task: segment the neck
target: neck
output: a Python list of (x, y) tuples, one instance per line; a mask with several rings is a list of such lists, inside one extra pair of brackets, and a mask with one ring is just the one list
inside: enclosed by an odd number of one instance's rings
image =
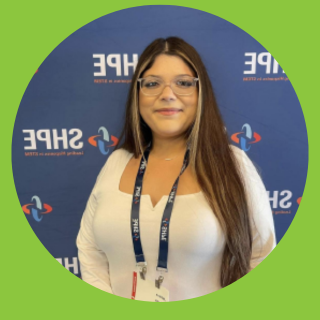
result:
[(164, 158), (176, 156), (186, 151), (186, 142), (185, 138), (181, 136), (177, 137), (172, 137), (168, 138), (160, 137), (153, 135), (152, 145), (152, 149), (151, 152), (155, 157), (160, 158)]

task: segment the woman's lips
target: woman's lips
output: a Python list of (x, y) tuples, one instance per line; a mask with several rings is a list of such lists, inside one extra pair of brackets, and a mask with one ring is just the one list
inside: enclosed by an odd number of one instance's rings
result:
[(162, 109), (155, 111), (159, 113), (160, 113), (160, 114), (168, 116), (177, 114), (178, 113), (182, 111), (181, 109)]

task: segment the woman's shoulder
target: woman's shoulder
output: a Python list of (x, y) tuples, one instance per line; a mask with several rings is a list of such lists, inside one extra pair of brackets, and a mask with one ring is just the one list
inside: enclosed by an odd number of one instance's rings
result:
[(248, 159), (246, 158), (248, 158), (245, 152), (239, 148), (235, 146), (230, 144), (229, 146), (229, 150), (230, 149), (234, 159), (236, 161), (236, 165), (240, 167), (240, 169), (243, 169), (243, 167), (246, 163)]
[(230, 145), (230, 148), (234, 156), (234, 158), (239, 169), (241, 173), (245, 180), (249, 180), (255, 182), (260, 182), (261, 180), (262, 171), (258, 164), (252, 161), (246, 152), (239, 148), (233, 145)]
[(97, 178), (97, 180), (103, 180), (105, 179), (102, 177), (110, 176), (106, 173), (109, 172), (115, 173), (122, 170), (125, 163), (129, 160), (132, 155), (131, 153), (126, 150), (122, 148), (113, 151), (109, 156), (101, 169), (99, 174)]
[(243, 157), (243, 153), (245, 152), (236, 146), (230, 144), (229, 147), (229, 148), (233, 154), (237, 157), (241, 157), (239, 158)]
[(235, 160), (237, 161), (240, 166), (247, 166), (251, 164), (253, 164), (252, 163), (246, 152), (239, 148), (233, 145), (229, 145), (229, 147), (231, 151), (234, 156)]
[(108, 159), (108, 161), (112, 159), (113, 160), (118, 160), (122, 158), (127, 157), (130, 155), (132, 155), (132, 153), (131, 153), (125, 149), (124, 148), (121, 148), (114, 150), (110, 155)]
[(123, 167), (122, 166), (123, 164), (128, 162), (128, 161), (132, 156), (133, 154), (123, 148), (119, 148), (119, 149), (113, 151), (108, 158), (105, 164), (105, 166), (110, 168), (110, 169), (114, 170), (117, 168)]

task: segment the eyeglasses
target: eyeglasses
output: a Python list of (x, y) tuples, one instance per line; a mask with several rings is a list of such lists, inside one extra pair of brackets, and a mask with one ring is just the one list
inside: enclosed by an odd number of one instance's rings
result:
[(140, 87), (143, 94), (147, 96), (155, 96), (161, 94), (166, 86), (170, 86), (173, 92), (178, 95), (191, 95), (194, 91), (196, 87), (196, 84), (199, 79), (194, 77), (188, 76), (179, 76), (173, 79), (170, 84), (166, 84), (162, 78), (151, 76), (144, 78), (140, 78), (137, 80), (140, 84)]

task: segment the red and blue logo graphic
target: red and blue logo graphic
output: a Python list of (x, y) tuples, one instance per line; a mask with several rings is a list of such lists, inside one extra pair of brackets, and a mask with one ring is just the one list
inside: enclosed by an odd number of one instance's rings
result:
[(302, 197), (300, 197), (297, 199), (297, 203), (300, 205)]
[[(98, 147), (100, 152), (104, 155), (107, 155), (109, 152), (109, 148), (117, 145), (118, 143), (118, 138), (115, 138), (117, 137), (111, 135), (111, 138), (106, 128), (104, 127), (100, 127), (98, 131), (99, 135), (91, 136), (88, 140), (89, 143), (95, 147)], [(108, 145), (105, 145), (110, 142), (110, 138), (113, 143)]]
[(43, 215), (52, 212), (52, 207), (44, 202), (44, 205), (38, 196), (33, 196), (31, 199), (32, 203), (26, 204), (22, 206), (22, 208), (23, 212), (30, 215), (31, 214), (35, 221), (39, 222), (43, 219)]
[(242, 127), (242, 131), (240, 132), (235, 133), (231, 136), (231, 140), (238, 144), (239, 144), (241, 149), (246, 152), (250, 150), (252, 144), (259, 142), (261, 140), (261, 136), (257, 133), (252, 131), (251, 126), (248, 124), (244, 124)]

